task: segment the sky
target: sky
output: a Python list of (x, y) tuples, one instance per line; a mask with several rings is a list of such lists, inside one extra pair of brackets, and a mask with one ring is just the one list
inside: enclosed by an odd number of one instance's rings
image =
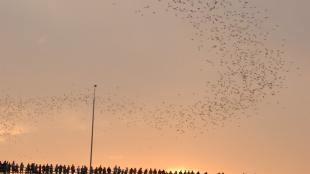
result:
[[(50, 96), (59, 96), (70, 93), (74, 95), (82, 93), (91, 93), (92, 84), (98, 84), (97, 97), (110, 96), (114, 102), (125, 103), (130, 108), (140, 104), (149, 108), (159, 106), (163, 102), (185, 105), (197, 100), (204, 88), (205, 79), (216, 79), (216, 69), (201, 63), (201, 59), (213, 55), (206, 51), (197, 51), (197, 42), (191, 40), (194, 34), (193, 27), (179, 18), (168, 13), (162, 13), (162, 6), (156, 6), (156, 14), (136, 11), (145, 7), (146, 1), (136, 0), (125, 1), (115, 0), (85, 2), (80, 0), (56, 1), (46, 0), (42, 1), (34, 0), (21, 1), (13, 0), (1, 0), (0, 5), (0, 101), (4, 101), (5, 96), (12, 96), (14, 103), (21, 98), (37, 98), (41, 101)], [(283, 174), (305, 172), (309, 171), (310, 155), (310, 109), (307, 105), (310, 101), (310, 81), (308, 77), (310, 73), (310, 26), (308, 9), (310, 2), (306, 0), (252, 0), (250, 4), (254, 4), (259, 9), (268, 9), (271, 23), (279, 26), (267, 44), (272, 45), (281, 45), (280, 39), (285, 38), (284, 56), (289, 62), (288, 66), (291, 70), (286, 74), (285, 87), (280, 89), (275, 97), (268, 96), (244, 113), (238, 113), (238, 118), (223, 122), (218, 126), (198, 127), (209, 131), (197, 135), (195, 130), (182, 134), (178, 133), (173, 129), (166, 128), (158, 130), (148, 124), (140, 122), (139, 118), (146, 117), (137, 111), (126, 118), (114, 116), (104, 109), (110, 105), (102, 106), (110, 102), (98, 102), (96, 113), (94, 151), (94, 165), (116, 165), (135, 167), (172, 169), (190, 169), (204, 171), (211, 173), (222, 172), (234, 174), (248, 173)], [(4, 123), (14, 121), (15, 125), (9, 129), (8, 136), (0, 133), (0, 160), (10, 160), (41, 163), (88, 164), (91, 119), (91, 102), (69, 108), (65, 105), (59, 113), (44, 113), (55, 109), (42, 109), (25, 116), (19, 111), (6, 115), (1, 109), (0, 121)], [(7, 106), (0, 102), (3, 109)]]

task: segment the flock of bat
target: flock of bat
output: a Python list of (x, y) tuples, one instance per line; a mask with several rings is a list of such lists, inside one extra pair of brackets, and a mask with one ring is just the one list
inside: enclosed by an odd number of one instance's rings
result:
[[(277, 31), (278, 25), (273, 24), (267, 14), (268, 10), (261, 10), (247, 0), (149, 0), (141, 2), (143, 6), (133, 12), (142, 17), (159, 14), (172, 15), (181, 19), (193, 28), (193, 37), (188, 40), (197, 43), (197, 51), (204, 53), (206, 58), (201, 59), (202, 67), (211, 67), (215, 69), (218, 76), (217, 80), (201, 79), (205, 82), (204, 91), (195, 102), (186, 105), (164, 102), (155, 106), (137, 102), (133, 99), (118, 97), (117, 99), (112, 95), (97, 96), (97, 115), (107, 115), (131, 124), (144, 124), (159, 129), (172, 129), (181, 134), (188, 132), (203, 133), (214, 126), (220, 126), (228, 120), (232, 121), (240, 119), (245, 111), (254, 108), (268, 97), (278, 94), (285, 84), (285, 80), (288, 70), (288, 61), (285, 57), (282, 46), (274, 46), (269, 42), (272, 38), (272, 32)], [(36, 123), (43, 117), (52, 117), (69, 108), (73, 109), (82, 106), (89, 106), (92, 102), (92, 90), (88, 91), (73, 92), (59, 96), (47, 97), (21, 98), (3, 94), (0, 100), (0, 136), (10, 136), (12, 130), (18, 122), (29, 121)]]

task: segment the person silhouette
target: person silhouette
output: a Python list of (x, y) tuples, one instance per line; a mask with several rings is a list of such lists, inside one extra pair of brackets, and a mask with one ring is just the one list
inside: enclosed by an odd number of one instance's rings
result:
[(30, 170), (30, 164), (28, 163), (26, 167), (26, 174), (29, 174)]
[(77, 174), (80, 174), (80, 167), (78, 165), (77, 170)]
[(42, 168), (42, 173), (45, 174), (46, 172), (46, 165), (43, 165)]
[(71, 168), (71, 174), (75, 174), (75, 167), (72, 163)]
[(47, 163), (45, 168), (46, 172), (45, 170), (46, 174), (49, 174), (50, 172), (50, 165), (48, 164)]
[(109, 166), (107, 169), (107, 174), (111, 174), (111, 168)]
[(36, 173), (35, 172), (35, 166), (33, 162), (30, 166), (30, 174)]
[(84, 165), (85, 174), (87, 174), (88, 170), (89, 169), (85, 166)]
[(4, 174), (6, 174), (6, 161), (4, 161), (2, 165), (1, 169)]
[(9, 174), (11, 171), (11, 167), (12, 167), (11, 163), (7, 163), (6, 168), (6, 170)]
[(99, 174), (102, 174), (102, 169), (101, 164), (98, 169)]
[(55, 169), (55, 173), (58, 174), (59, 172), (59, 166), (60, 165), (56, 164)]
[(61, 165), (59, 165), (59, 174), (62, 174), (63, 170), (63, 166)]
[(4, 172), (3, 171), (2, 166), (2, 162), (0, 160), (0, 173)]
[(49, 168), (49, 174), (53, 174), (53, 165), (51, 164)]
[(38, 167), (38, 173), (41, 174), (42, 172), (42, 166), (40, 164)]
[(19, 173), (19, 164), (17, 162), (15, 166), (15, 171), (13, 172), (18, 173)]
[(4, 162), (3, 164), (0, 160), (0, 173), (4, 173)]

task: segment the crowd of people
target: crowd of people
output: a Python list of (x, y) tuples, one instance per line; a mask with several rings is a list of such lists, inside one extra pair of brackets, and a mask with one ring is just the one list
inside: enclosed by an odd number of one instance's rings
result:
[[(2, 162), (0, 160), (0, 174), (56, 174), (200, 174), (200, 172), (188, 171), (167, 171), (158, 169), (126, 168), (122, 168), (118, 166), (113, 167), (115, 168), (107, 167), (103, 167), (101, 166), (93, 168), (92, 166), (90, 170), (89, 170), (87, 166), (63, 165), (56, 164), (55, 166), (51, 164), (46, 164), (40, 165), (42, 164), (29, 163), (26, 165), (23, 163), (10, 162), (6, 161)], [(206, 171), (204, 174), (208, 174)], [(220, 174), (225, 174), (223, 173), (217, 173)]]

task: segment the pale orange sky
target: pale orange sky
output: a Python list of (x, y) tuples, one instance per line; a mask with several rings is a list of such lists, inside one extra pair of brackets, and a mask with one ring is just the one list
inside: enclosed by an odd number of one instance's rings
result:
[[(18, 96), (60, 95), (73, 89), (85, 89), (98, 82), (98, 96), (103, 95), (117, 87), (120, 95), (152, 104), (163, 100), (174, 103), (185, 103), (193, 99), (186, 94), (202, 91), (203, 78), (214, 78), (211, 70), (204, 73), (199, 72), (202, 67), (200, 60), (192, 57), (203, 57), (205, 53), (198, 52), (195, 44), (188, 39), (193, 35), (191, 27), (183, 21), (167, 14), (147, 15), (141, 18), (132, 12), (144, 1), (134, 0), (125, 2), (108, 0), (87, 2), (79, 0), (58, 1), (46, 0), (30, 0), (26, 1), (2, 0), (0, 4), (0, 87), (1, 95), (7, 93)], [(164, 168), (168, 169), (183, 168), (194, 169), (214, 173), (222, 171), (231, 174), (251, 173), (275, 174), (304, 173), (309, 171), (310, 157), (310, 109), (308, 105), (310, 101), (310, 83), (308, 75), (310, 74), (310, 26), (308, 9), (310, 2), (306, 0), (291, 1), (287, 0), (253, 0), (252, 3), (263, 9), (268, 8), (273, 22), (280, 25), (277, 35), (286, 38), (286, 57), (295, 62), (293, 66), (301, 67), (299, 71), (292, 71), (287, 76), (286, 87), (276, 98), (268, 98), (258, 106), (258, 110), (249, 112), (250, 117), (243, 116), (239, 123), (227, 122), (224, 127), (213, 128), (206, 133), (195, 138), (191, 133), (180, 135), (171, 130), (159, 131), (152, 129), (147, 125), (136, 125), (136, 127), (129, 127), (108, 115), (98, 113), (96, 121), (94, 152), (94, 164), (117, 165), (133, 167)], [(88, 164), (90, 125), (91, 108), (86, 106), (77, 111), (68, 110), (55, 117), (60, 120), (40, 119), (38, 124), (18, 123), (18, 128), (12, 131), (13, 137), (0, 137), (0, 160), (11, 160), (47, 163)], [(177, 97), (178, 92), (184, 94), (181, 98)]]

